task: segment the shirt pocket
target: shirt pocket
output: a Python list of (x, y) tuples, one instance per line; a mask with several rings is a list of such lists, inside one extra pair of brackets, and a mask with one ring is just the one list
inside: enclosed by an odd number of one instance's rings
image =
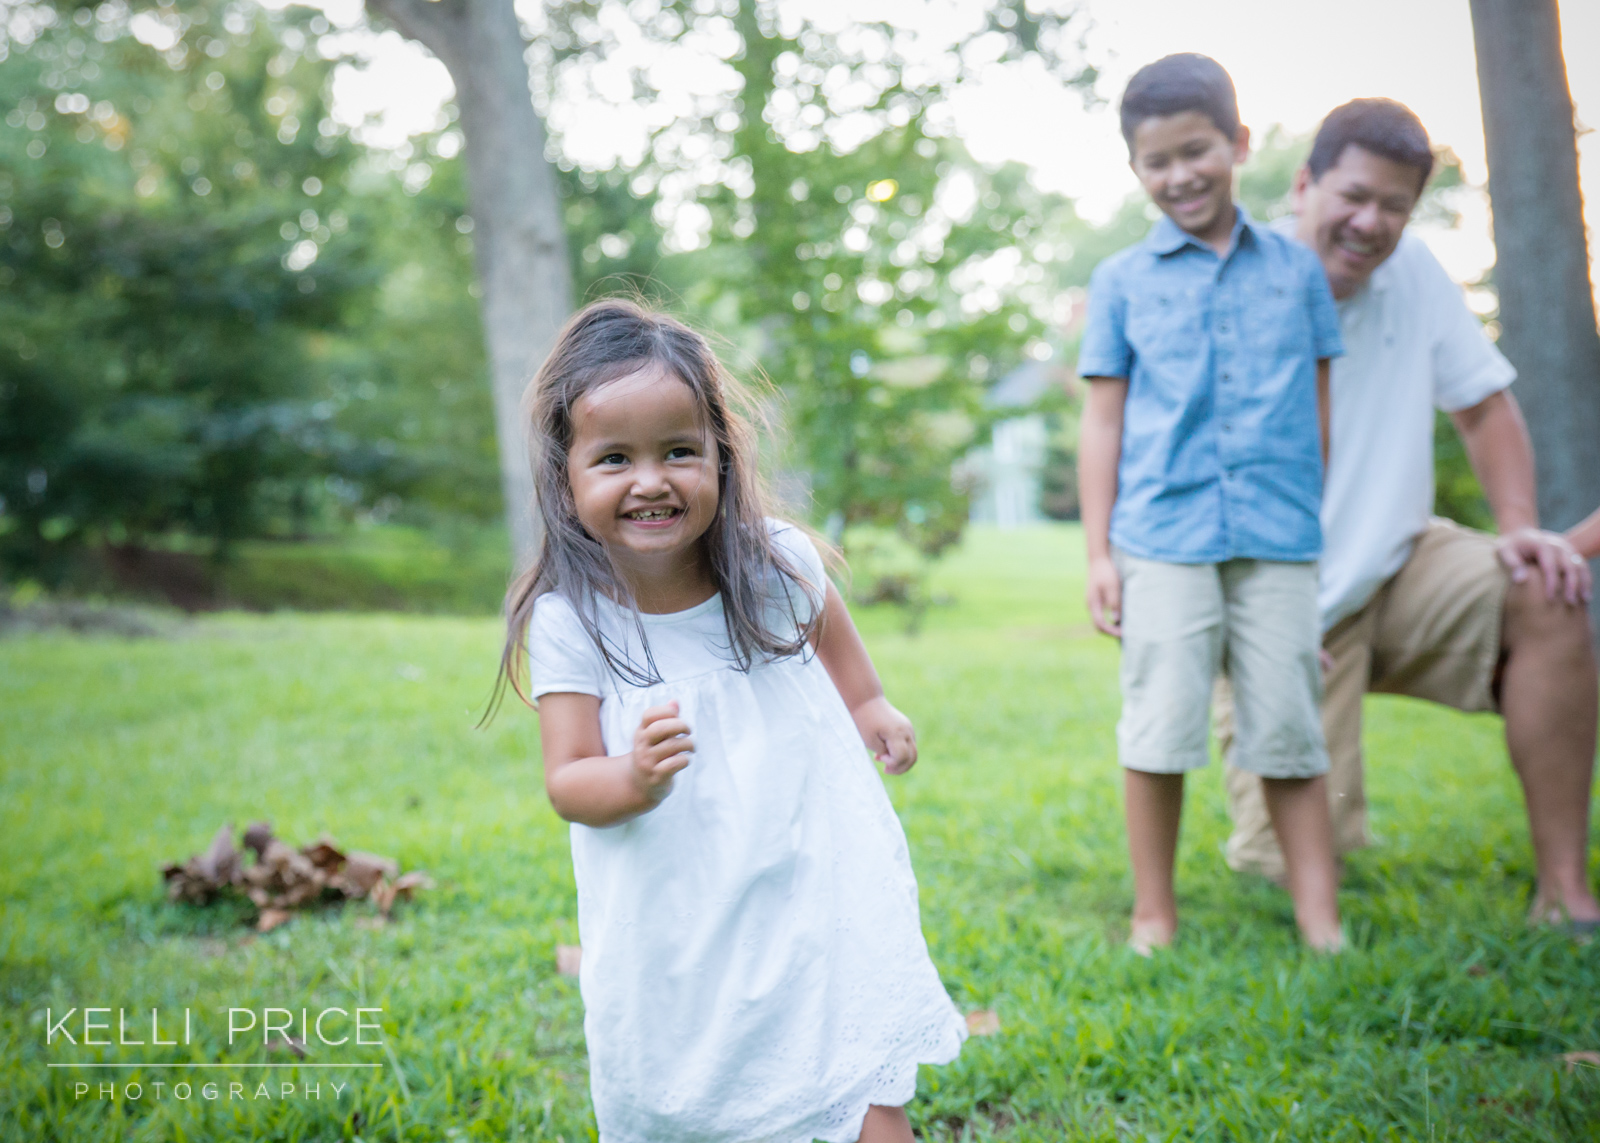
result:
[(1276, 362), (1292, 357), (1312, 354), (1314, 347), (1310, 316), (1303, 286), (1287, 269), (1279, 269), (1267, 276), (1250, 291), (1247, 317), (1250, 333), (1249, 341), (1256, 350)]
[(1202, 315), (1201, 290), (1197, 287), (1163, 286), (1135, 290), (1128, 299), (1127, 338), (1136, 358), (1148, 365), (1189, 361), (1202, 356), (1206, 349), (1207, 343)]

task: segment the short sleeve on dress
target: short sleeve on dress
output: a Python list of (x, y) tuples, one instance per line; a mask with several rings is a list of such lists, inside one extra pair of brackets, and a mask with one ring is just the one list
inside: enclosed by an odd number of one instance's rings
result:
[(767, 522), (771, 539), (775, 547), (807, 581), (808, 590), (799, 593), (787, 582), (780, 584), (779, 590), (788, 592), (788, 604), (796, 618), (804, 625), (821, 609), (825, 600), (828, 580), (823, 560), (815, 545), (803, 529), (784, 521), (768, 518)]
[(581, 693), (599, 697), (604, 694), (605, 663), (593, 640), (584, 629), (569, 601), (553, 592), (537, 598), (528, 626), (527, 643), (529, 666), (530, 695), (534, 698), (551, 693)]

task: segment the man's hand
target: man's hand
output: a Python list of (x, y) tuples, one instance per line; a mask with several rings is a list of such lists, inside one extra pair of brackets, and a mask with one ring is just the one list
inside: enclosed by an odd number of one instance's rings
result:
[(1501, 562), (1508, 568), (1513, 582), (1522, 583), (1535, 571), (1542, 576), (1546, 599), (1554, 599), (1559, 593), (1570, 606), (1588, 602), (1592, 594), (1591, 572), (1583, 558), (1563, 535), (1531, 527), (1519, 529), (1498, 538), (1496, 548)]
[(876, 760), (883, 764), (886, 773), (897, 775), (907, 772), (918, 761), (914, 729), (909, 719), (895, 708), (882, 695), (861, 703), (850, 712), (864, 741)]
[(690, 764), (693, 747), (688, 724), (678, 717), (679, 703), (673, 701), (646, 710), (635, 733), (630, 777), (641, 795), (652, 803), (659, 803), (670, 792), (673, 776)]
[(1109, 555), (1091, 558), (1089, 563), (1086, 599), (1091, 620), (1097, 630), (1110, 636), (1121, 638), (1121, 584), (1120, 575)]

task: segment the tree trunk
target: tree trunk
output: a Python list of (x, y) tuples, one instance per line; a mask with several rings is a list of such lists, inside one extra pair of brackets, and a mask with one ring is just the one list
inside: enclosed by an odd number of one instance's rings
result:
[(524, 40), (511, 0), (368, 0), (369, 9), (391, 21), (403, 34), (426, 47), (445, 64), (454, 81), (467, 162), (467, 184), (477, 272), (483, 293), (483, 315), (493, 388), (498, 449), (506, 513), (516, 570), (530, 564), (536, 552), (539, 536), (522, 403), (523, 392), (571, 310), (571, 280), (557, 179), (545, 156), (546, 134), (532, 103)]
[[(1503, 350), (1519, 372), (1514, 391), (1525, 412), (1536, 453), (1541, 521), (1548, 528), (1567, 528), (1600, 504), (1600, 335), (1597, 331), (1579, 183), (1573, 109), (1563, 60), (1556, 0), (1470, 0), (1488, 158)], [(1600, 633), (1599, 602), (1591, 614)]]

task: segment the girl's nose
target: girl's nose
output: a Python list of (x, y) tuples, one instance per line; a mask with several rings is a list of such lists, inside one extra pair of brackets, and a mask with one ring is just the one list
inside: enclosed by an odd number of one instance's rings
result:
[(635, 478), (632, 489), (633, 494), (641, 496), (656, 496), (665, 494), (669, 489), (665, 476), (665, 472), (660, 466), (649, 463), (636, 465), (634, 472)]

